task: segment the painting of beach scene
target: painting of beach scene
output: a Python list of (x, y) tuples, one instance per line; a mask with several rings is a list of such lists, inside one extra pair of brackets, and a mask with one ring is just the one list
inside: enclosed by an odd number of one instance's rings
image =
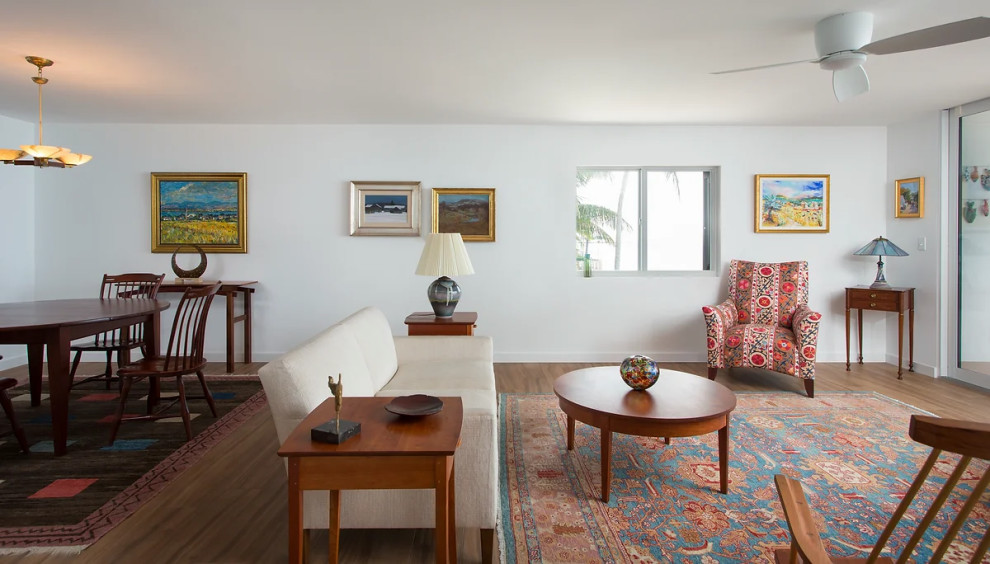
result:
[(354, 181), (351, 185), (351, 235), (419, 235), (419, 204), (420, 182), (398, 182), (384, 181), (380, 182)]
[(246, 253), (246, 218), (245, 213), (246, 173), (152, 173), (152, 199), (153, 215), (152, 252), (173, 252), (180, 246), (197, 245), (209, 252)]
[(808, 232), (827, 233), (829, 229), (829, 175), (755, 175), (755, 232)]
[(476, 241), (493, 242), (495, 238), (495, 199), (494, 188), (434, 188), (433, 193), (433, 233), (461, 233), (463, 241)]
[(923, 217), (924, 205), (924, 177), (917, 177), (908, 179), (896, 180), (895, 185), (895, 196), (896, 200), (895, 217), (902, 218), (919, 218)]

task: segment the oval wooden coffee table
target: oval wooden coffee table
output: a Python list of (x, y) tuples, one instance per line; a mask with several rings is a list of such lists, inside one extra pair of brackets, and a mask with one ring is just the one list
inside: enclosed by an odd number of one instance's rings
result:
[(573, 451), (575, 420), (601, 429), (601, 451), (602, 501), (609, 502), (611, 475), (611, 436), (613, 432), (642, 436), (665, 437), (668, 445), (671, 437), (699, 436), (718, 430), (720, 482), (720, 493), (728, 493), (728, 460), (729, 414), (736, 406), (736, 395), (722, 385), (706, 378), (676, 371), (662, 370), (656, 384), (646, 391), (634, 391), (622, 381), (617, 365), (582, 369), (567, 373), (556, 379), (553, 387), (561, 409), (567, 416), (567, 449)]

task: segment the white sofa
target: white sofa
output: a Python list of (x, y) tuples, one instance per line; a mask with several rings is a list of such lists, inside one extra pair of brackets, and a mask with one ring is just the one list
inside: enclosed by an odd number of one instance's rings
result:
[[(498, 462), (496, 398), (491, 337), (480, 336), (393, 336), (387, 320), (380, 310), (370, 307), (358, 311), (263, 367), (259, 372), (281, 443), (305, 416), (331, 395), (327, 382), (329, 375), (342, 374), (345, 416), (348, 396), (401, 396), (421, 393), (437, 396), (461, 396), (464, 414), (460, 446), (455, 455), (456, 524), (460, 527), (481, 529), (483, 555), (490, 560), (498, 511)], [(341, 528), (433, 528), (435, 521), (433, 490), (361, 490), (341, 491)], [(307, 491), (304, 498), (304, 529), (327, 529), (329, 525), (327, 492)]]

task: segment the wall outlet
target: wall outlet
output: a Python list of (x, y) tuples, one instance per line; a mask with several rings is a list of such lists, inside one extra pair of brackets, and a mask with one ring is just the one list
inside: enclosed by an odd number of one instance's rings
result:
[(926, 237), (919, 237), (917, 246), (919, 251), (925, 251), (927, 248), (927, 242)]

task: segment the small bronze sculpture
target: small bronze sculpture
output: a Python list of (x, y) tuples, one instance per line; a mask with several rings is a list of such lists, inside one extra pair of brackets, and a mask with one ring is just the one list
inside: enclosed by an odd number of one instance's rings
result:
[(339, 373), (337, 382), (335, 382), (332, 376), (328, 376), (328, 385), (335, 399), (336, 428), (339, 435), (340, 411), (341, 413), (343, 395), (342, 386), (342, 374)]
[(340, 420), (343, 399), (342, 374), (339, 373), (336, 382), (331, 374), (328, 378), (328, 386), (334, 398), (335, 412), (335, 420), (326, 422), (311, 429), (311, 440), (325, 442), (333, 444), (339, 444), (360, 433), (360, 423)]

